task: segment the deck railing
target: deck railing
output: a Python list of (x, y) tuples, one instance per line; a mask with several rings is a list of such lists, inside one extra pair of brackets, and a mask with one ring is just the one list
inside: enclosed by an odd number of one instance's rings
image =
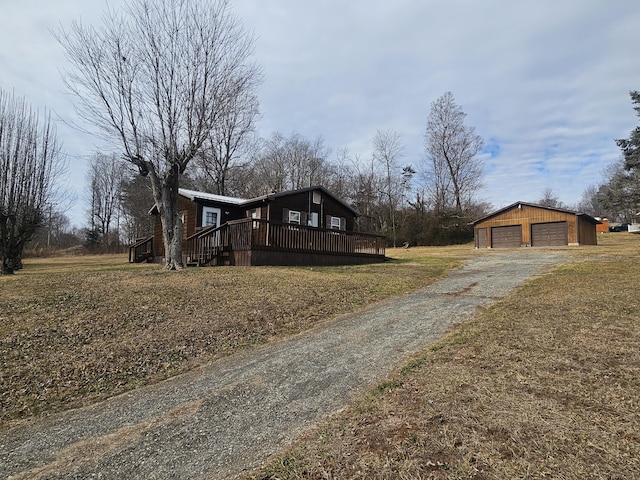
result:
[(183, 255), (186, 259), (187, 265), (205, 265), (218, 255), (224, 244), (228, 244), (225, 234), (227, 223), (219, 227), (212, 226), (201, 228), (194, 234), (188, 237), (183, 247)]
[(276, 223), (265, 220), (248, 218), (229, 222), (219, 227), (206, 227), (188, 238), (185, 248), (188, 263), (202, 265), (207, 264), (224, 252), (234, 251), (263, 250), (295, 253), (384, 257), (385, 253), (386, 240), (385, 236), (316, 228), (301, 225)]
[(143, 262), (148, 261), (153, 258), (153, 237), (143, 239), (139, 240), (135, 243), (129, 247), (129, 263), (139, 263)]

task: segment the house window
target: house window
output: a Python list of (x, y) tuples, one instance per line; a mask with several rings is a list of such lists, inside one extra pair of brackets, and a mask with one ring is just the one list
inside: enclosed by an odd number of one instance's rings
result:
[(204, 206), (202, 212), (202, 227), (213, 226), (219, 226), (220, 224), (221, 210), (218, 208)]
[(308, 217), (308, 225), (312, 227), (318, 227), (319, 225), (319, 216), (317, 212), (311, 212)]
[(326, 220), (326, 228), (336, 230), (346, 230), (346, 219), (343, 217), (338, 217), (327, 215)]
[(320, 191), (313, 191), (312, 199), (314, 204), (320, 204), (321, 202), (321, 195)]
[(300, 218), (301, 216), (299, 211), (297, 211), (289, 210), (288, 217), (288, 219), (289, 223), (294, 224), (300, 224)]
[(259, 208), (255, 208), (247, 211), (247, 217), (251, 218), (253, 220), (252, 225), (253, 229), (257, 229), (260, 227), (260, 223), (261, 222), (255, 221), (260, 219), (261, 217), (261, 211)]
[(215, 225), (217, 222), (217, 213), (215, 212), (206, 212), (205, 215), (205, 226)]

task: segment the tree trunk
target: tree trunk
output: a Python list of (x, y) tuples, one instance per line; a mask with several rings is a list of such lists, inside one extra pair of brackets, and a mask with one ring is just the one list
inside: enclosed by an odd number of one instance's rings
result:
[(1, 261), (2, 259), (2, 263), (0, 266), (0, 274), (3, 275), (9, 275), (14, 273), (13, 263), (12, 259), (8, 258), (8, 257), (3, 255)]
[(0, 266), (0, 274), (7, 275), (14, 274), (15, 271), (23, 268), (22, 261), (21, 247), (10, 247), (2, 256), (2, 263)]
[[(26, 224), (19, 229), (15, 224), (15, 219), (10, 219), (3, 215), (0, 219), (0, 274), (13, 274), (15, 271), (23, 268), (22, 257), (22, 252), (26, 241), (32, 237), (36, 229), (32, 225)], [(17, 229), (23, 237), (22, 239), (16, 237), (14, 233)]]
[(182, 256), (183, 222), (178, 208), (178, 194), (179, 176), (177, 166), (167, 172), (162, 178), (158, 177), (154, 170), (150, 172), (154, 200), (160, 216), (162, 229), (165, 255), (165, 268), (169, 270), (175, 270), (184, 268)]

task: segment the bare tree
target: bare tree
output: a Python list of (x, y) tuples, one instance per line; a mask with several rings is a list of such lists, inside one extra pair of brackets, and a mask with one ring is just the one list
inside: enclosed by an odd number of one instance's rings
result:
[(75, 21), (69, 30), (61, 29), (56, 37), (64, 47), (72, 68), (64, 74), (65, 83), (77, 100), (76, 106), (81, 117), (95, 126), (105, 137), (119, 140), (125, 160), (135, 165), (143, 176), (149, 176), (155, 204), (161, 218), (164, 240), (166, 267), (170, 269), (183, 268), (182, 245), (183, 227), (177, 201), (180, 178), (194, 158), (203, 152), (206, 141), (215, 135), (215, 130), (229, 113), (230, 101), (261, 81), (261, 70), (249, 60), (253, 50), (253, 37), (244, 30), (240, 22), (230, 11), (229, 2), (225, 0), (130, 0), (120, 11), (108, 10), (104, 15), (102, 28), (94, 28)]
[(331, 164), (327, 165), (326, 172), (326, 176), (322, 184), (338, 197), (348, 202), (353, 202), (354, 195), (357, 190), (352, 182), (355, 175), (354, 170), (354, 162), (350, 159), (350, 154), (347, 148), (337, 149), (335, 158)]
[(343, 199), (349, 202), (360, 214), (357, 220), (358, 227), (361, 231), (372, 232), (381, 232), (385, 214), (382, 210), (381, 201), (384, 182), (371, 156), (366, 161), (357, 153), (353, 159), (347, 149), (338, 152), (338, 162), (337, 169), (339, 173)]
[(53, 201), (55, 178), (63, 172), (64, 165), (53, 125), (47, 112), (40, 116), (30, 108), (24, 99), (18, 99), (0, 89), (0, 274), (11, 274), (22, 267), (22, 253), (25, 245), (35, 234), (37, 230), (46, 220), (47, 203)]
[(475, 133), (475, 128), (463, 125), (466, 115), (455, 101), (451, 92), (447, 92), (432, 103), (425, 136), (425, 152), (429, 163), (426, 169), (426, 177), (436, 212), (452, 207), (461, 212), (465, 204), (471, 203), (472, 195), (482, 186), (482, 163), (477, 157), (483, 146), (483, 139)]
[(79, 233), (76, 229), (71, 227), (71, 222), (64, 212), (57, 208), (51, 203), (47, 203), (44, 212), (43, 223), (34, 236), (25, 247), (25, 251), (29, 251), (38, 255), (43, 253), (66, 248), (81, 244), (82, 240), (77, 234)]
[(399, 163), (400, 159), (403, 155), (404, 147), (401, 141), (401, 137), (399, 133), (388, 130), (386, 131), (378, 131), (375, 136), (373, 142), (373, 158), (378, 167), (382, 169), (382, 189), (381, 193), (387, 210), (386, 222), (392, 234), (392, 241), (394, 248), (396, 245), (396, 215), (406, 192), (413, 170), (409, 167), (401, 168)]
[(153, 234), (154, 222), (154, 218), (149, 214), (150, 206), (153, 205), (153, 197), (150, 186), (144, 177), (133, 174), (127, 174), (122, 186), (121, 207), (123, 215), (123, 228), (126, 241), (131, 244), (140, 239), (149, 237)]
[(123, 184), (125, 179), (126, 167), (125, 163), (114, 155), (107, 155), (98, 153), (93, 157), (88, 174), (88, 182), (89, 194), (91, 199), (89, 216), (90, 216), (91, 231), (99, 233), (103, 247), (108, 248), (111, 243), (112, 225), (119, 213)]
[(224, 107), (226, 112), (212, 130), (206, 141), (203, 149), (196, 159), (197, 167), (203, 178), (204, 182), (207, 186), (206, 190), (219, 195), (227, 195), (227, 184), (230, 174), (230, 169), (239, 167), (239, 154), (247, 150), (245, 143), (254, 131), (255, 121), (259, 113), (259, 104), (254, 91), (257, 86), (258, 76), (253, 76), (244, 80), (253, 84), (237, 83), (238, 92), (230, 92)]
[(609, 219), (621, 221), (632, 221), (640, 208), (640, 169), (625, 169), (625, 158), (621, 160), (609, 166), (604, 173), (606, 180), (598, 189), (597, 199), (604, 209)]
[(565, 207), (549, 186), (543, 190), (542, 197), (536, 202), (540, 205), (548, 207), (557, 208), (563, 208)]
[(245, 182), (253, 187), (247, 192), (251, 195), (263, 194), (269, 191), (281, 191), (298, 189), (316, 185), (328, 185), (331, 181), (334, 172), (332, 166), (327, 160), (330, 151), (324, 146), (324, 140), (319, 135), (313, 141), (295, 133), (286, 138), (281, 132), (276, 132), (268, 140), (263, 140), (259, 149), (255, 152), (255, 156), (245, 171)]
[(598, 198), (598, 187), (595, 185), (590, 185), (582, 193), (580, 202), (578, 204), (576, 210), (587, 214), (594, 217), (597, 216), (601, 216), (605, 215), (605, 210)]

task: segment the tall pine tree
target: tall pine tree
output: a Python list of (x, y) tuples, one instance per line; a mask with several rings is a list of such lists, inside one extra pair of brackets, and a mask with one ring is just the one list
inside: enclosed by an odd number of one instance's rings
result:
[[(617, 145), (621, 148), (625, 161), (625, 169), (630, 170), (640, 170), (640, 126), (632, 130), (628, 139), (620, 139), (616, 140)], [(636, 91), (631, 91), (630, 96), (634, 105), (634, 109), (640, 118), (640, 92)]]

